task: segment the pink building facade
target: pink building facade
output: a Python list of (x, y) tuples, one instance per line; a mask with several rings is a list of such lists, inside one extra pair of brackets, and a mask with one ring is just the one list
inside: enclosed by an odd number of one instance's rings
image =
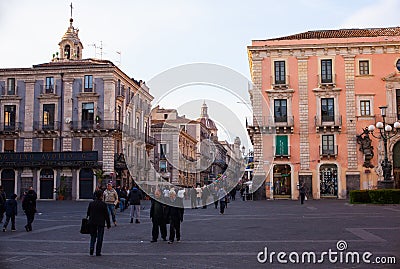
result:
[[(259, 164), (254, 174), (266, 179), (262, 189), (267, 199), (285, 198), (290, 199), (298, 199), (298, 184), (303, 180), (308, 188), (308, 198), (346, 198), (350, 190), (375, 188), (383, 176), (381, 165), (384, 155), (383, 141), (370, 135), (372, 150), (365, 149), (365, 134), (360, 136), (365, 128), (382, 120), (378, 106), (387, 106), (386, 123), (391, 125), (400, 120), (400, 27), (387, 28), (353, 29), (311, 31), (283, 37), (265, 40), (253, 40), (248, 49), (250, 70), (254, 87), (250, 91), (253, 108), (253, 122), (248, 123), (248, 131), (253, 143), (255, 162)], [(398, 189), (400, 185), (400, 135), (394, 135), (388, 142), (388, 156), (393, 165), (392, 173)]]

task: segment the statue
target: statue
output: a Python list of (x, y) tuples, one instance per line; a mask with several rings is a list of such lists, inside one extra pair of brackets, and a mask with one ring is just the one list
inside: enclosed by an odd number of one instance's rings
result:
[(364, 160), (363, 167), (369, 168), (373, 168), (374, 167), (371, 163), (371, 160), (374, 156), (373, 147), (371, 144), (372, 141), (371, 140), (369, 136), (369, 134), (368, 127), (367, 127), (363, 129), (363, 133), (359, 135), (355, 136), (357, 137), (357, 143), (361, 145), (360, 146), (359, 150), (364, 153)]

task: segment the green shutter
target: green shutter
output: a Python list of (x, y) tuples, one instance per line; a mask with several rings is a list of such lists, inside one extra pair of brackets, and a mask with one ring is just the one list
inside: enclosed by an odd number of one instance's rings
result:
[(288, 156), (288, 136), (276, 136), (276, 149), (275, 151), (277, 156)]

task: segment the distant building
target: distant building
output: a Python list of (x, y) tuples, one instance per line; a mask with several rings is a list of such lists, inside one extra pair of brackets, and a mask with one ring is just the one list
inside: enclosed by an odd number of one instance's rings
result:
[(55, 53), (51, 62), (35, 65), (31, 68), (14, 68), (0, 69), (0, 178), (7, 194), (21, 193), (32, 185), (37, 191), (39, 199), (56, 199), (55, 189), (61, 187), (70, 200), (91, 199), (96, 186), (111, 180), (114, 184), (129, 185), (137, 178), (148, 177), (148, 173), (143, 167), (135, 166), (133, 176), (128, 172), (127, 165), (143, 163), (146, 156), (146, 149), (150, 150), (155, 142), (150, 137), (150, 104), (153, 99), (145, 83), (131, 78), (110, 61), (94, 59), (82, 59), (83, 47), (71, 17), (69, 27), (59, 43), (59, 52)]
[(176, 109), (165, 109), (158, 106), (152, 110), (152, 124), (151, 129), (156, 141), (156, 146), (152, 151), (151, 157), (154, 157), (154, 167), (160, 178), (172, 184), (187, 187), (191, 187), (196, 185), (197, 179), (196, 160), (197, 162), (197, 140), (187, 132), (187, 126), (192, 121), (184, 117), (179, 116)]
[[(357, 143), (357, 137), (368, 126), (382, 120), (378, 107), (387, 105), (386, 121), (390, 126), (400, 119), (400, 27), (386, 28), (352, 29), (312, 31), (264, 40), (253, 40), (248, 49), (251, 76), (255, 87), (250, 91), (254, 114), (253, 122), (248, 122), (248, 131), (254, 147), (255, 176), (266, 178), (263, 190), (266, 198), (282, 198), (297, 199), (299, 195), (297, 185), (304, 180), (308, 189), (308, 196), (317, 199), (326, 197), (344, 199), (350, 190), (376, 188), (377, 180), (382, 179), (383, 141), (371, 137), (374, 155), (369, 151), (360, 151), (360, 147)], [(400, 184), (400, 135), (396, 135), (388, 141), (389, 160), (393, 161), (393, 174), (398, 188)], [(271, 170), (267, 169), (268, 162), (273, 161)], [(366, 158), (374, 157), (365, 164)]]

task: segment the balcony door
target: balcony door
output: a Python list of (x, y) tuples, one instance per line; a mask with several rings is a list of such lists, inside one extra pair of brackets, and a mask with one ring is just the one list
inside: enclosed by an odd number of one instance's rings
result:
[(84, 129), (88, 129), (93, 128), (94, 120), (94, 103), (83, 103), (82, 106), (82, 126)]
[(8, 130), (11, 131), (15, 130), (16, 122), (16, 106), (14, 105), (5, 105), (4, 108), (4, 130)]

